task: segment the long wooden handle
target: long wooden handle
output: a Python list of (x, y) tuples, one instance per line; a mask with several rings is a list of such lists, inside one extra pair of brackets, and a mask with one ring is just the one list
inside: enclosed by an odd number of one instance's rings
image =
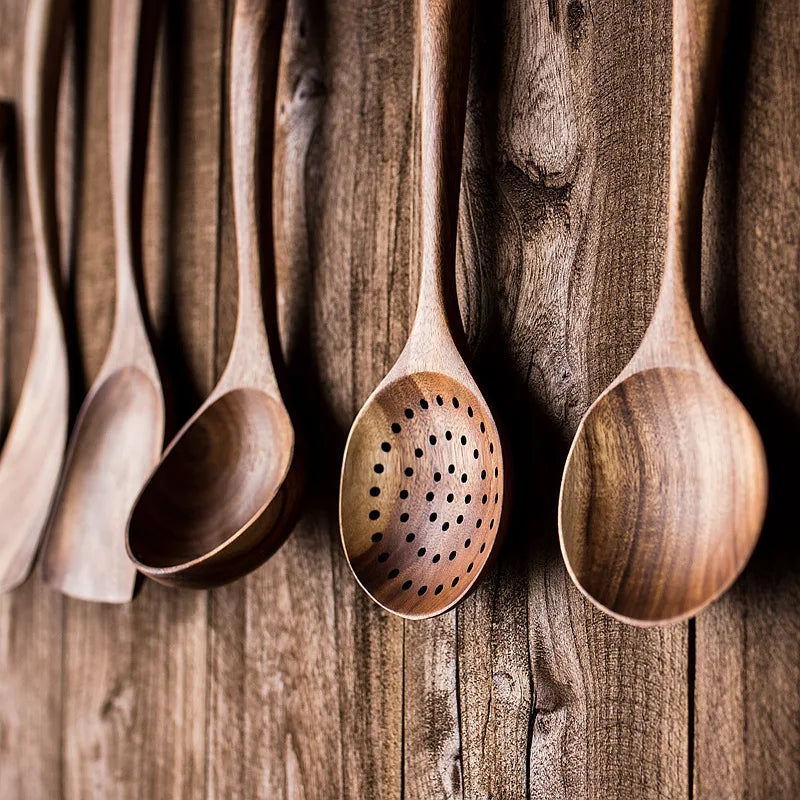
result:
[(22, 77), (22, 104), (24, 156), (26, 180), (37, 265), (40, 277), (40, 291), (45, 290), (48, 281), (58, 280), (58, 242), (55, 197), (55, 134), (58, 91), (66, 28), (71, 6), (70, 0), (30, 0), (26, 19)]
[(272, 259), (271, 184), (275, 102), (280, 43), (286, 0), (237, 0), (233, 20), (230, 85), (231, 108), (232, 176), (239, 287), (238, 292), (239, 308), (232, 360), (239, 350), (266, 343), (261, 292), (262, 257)]
[(140, 230), (146, 150), (155, 49), (155, 38), (158, 2), (153, 0), (113, 0), (111, 13), (109, 75), (109, 125), (111, 184), (116, 251), (117, 319), (122, 319), (126, 311), (138, 309), (134, 268), (140, 256)]
[(419, 0), (419, 21), (421, 61), (421, 207), (422, 271), (419, 300), (415, 328), (447, 324), (447, 314), (455, 299), (455, 250), (469, 64), (470, 29), (472, 0)]
[(683, 269), (685, 279), (695, 283), (699, 251), (702, 197), (716, 110), (721, 61), (729, 8), (729, 0), (673, 0), (673, 64), (670, 138), (671, 142), (667, 263)]

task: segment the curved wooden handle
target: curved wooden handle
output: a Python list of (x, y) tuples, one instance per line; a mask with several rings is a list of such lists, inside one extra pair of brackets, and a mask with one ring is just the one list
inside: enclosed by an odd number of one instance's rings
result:
[(238, 272), (238, 317), (231, 362), (240, 354), (243, 359), (256, 357), (269, 359), (263, 315), (261, 288), (262, 257), (272, 258), (272, 213), (261, 214), (262, 209), (271, 212), (271, 193), (274, 114), (280, 43), (286, 0), (237, 0), (234, 13), (231, 52), (230, 93), (231, 105), (232, 176)]
[[(58, 242), (55, 197), (55, 137), (58, 91), (66, 28), (71, 6), (70, 0), (31, 0), (27, 9), (22, 76), (22, 112), (25, 172), (37, 265), (40, 275), (53, 285), (58, 278)], [(40, 280), (40, 292), (46, 285)]]
[(158, 3), (151, 0), (114, 0), (111, 8), (109, 75), (109, 122), (111, 182), (116, 255), (117, 302), (116, 315), (118, 321), (127, 309), (138, 311), (134, 266), (140, 254), (140, 231), (146, 150), (155, 49), (155, 26)]
[(703, 192), (717, 103), (720, 68), (729, 8), (728, 0), (673, 0), (673, 62), (670, 136), (671, 140), (667, 264), (676, 263), (686, 274), (686, 279), (696, 283)]
[(455, 305), (455, 252), (468, 78), (472, 0), (419, 0), (419, 19), (421, 63), (421, 204), (422, 272), (415, 331), (426, 336), (436, 335), (433, 326), (443, 325), (449, 336), (448, 309)]

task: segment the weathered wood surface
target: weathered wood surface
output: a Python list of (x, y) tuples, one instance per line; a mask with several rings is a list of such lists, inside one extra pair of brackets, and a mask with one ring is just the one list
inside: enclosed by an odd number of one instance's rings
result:
[[(270, 563), (239, 583), (208, 593), (179, 593), (148, 583), (129, 607), (108, 608), (62, 599), (33, 579), (0, 602), (0, 797), (447, 798), (792, 798), (800, 794), (800, 553), (791, 512), (800, 424), (800, 12), (793, 0), (734, 3), (705, 218), (704, 307), (718, 363), (762, 427), (772, 472), (770, 518), (753, 562), (731, 594), (696, 621), (657, 632), (629, 629), (597, 613), (571, 586), (558, 553), (554, 513), (563, 458), (580, 415), (635, 350), (654, 306), (664, 246), (670, 61), (670, 9), (667, 1), (540, 0), (476, 5), (458, 251), (460, 298), (477, 380), (512, 434), (516, 500), (508, 538), (494, 574), (457, 611), (424, 623), (402, 623), (375, 608), (352, 581), (338, 541), (335, 510), (340, 452), (353, 415), (397, 356), (408, 332), (419, 278), (413, 186), (418, 174), (417, 68), (414, 4), (405, 0), (290, 0), (281, 63), (276, 133), (275, 216), (279, 317), (298, 430), (305, 432), (312, 474), (303, 519)], [(144, 229), (146, 285), (173, 433), (212, 386), (232, 341), (236, 285), (225, 108), (230, 3), (169, 1), (154, 92)], [(113, 312), (113, 258), (107, 154), (107, 2), (77, 0), (78, 31), (63, 98), (59, 199), (85, 380), (99, 370)], [(16, 311), (2, 362), (12, 404), (24, 369), (26, 303), (33, 257), (23, 196), (16, 265), (5, 258), (3, 306)], [(17, 98), (23, 1), (0, 1), (0, 95)]]

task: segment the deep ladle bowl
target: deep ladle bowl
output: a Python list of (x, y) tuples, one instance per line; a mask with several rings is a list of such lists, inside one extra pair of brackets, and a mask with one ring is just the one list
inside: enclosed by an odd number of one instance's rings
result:
[(271, 242), (259, 240), (260, 205), (270, 194), (263, 176), (271, 176), (271, 146), (262, 148), (270, 157), (259, 158), (261, 142), (271, 143), (279, 49), (285, 4), (282, 0), (266, 3), (255, 0), (237, 0), (234, 13), (231, 53), (231, 118), (232, 170), (239, 284), (237, 324), (228, 364), (210, 396), (176, 436), (140, 494), (128, 522), (127, 553), (141, 572), (166, 585), (205, 588), (228, 582), (256, 568), (278, 548), (291, 530), (303, 476), (296, 450), (294, 430), (275, 377), (263, 314), (261, 288), (262, 255), (271, 254)]

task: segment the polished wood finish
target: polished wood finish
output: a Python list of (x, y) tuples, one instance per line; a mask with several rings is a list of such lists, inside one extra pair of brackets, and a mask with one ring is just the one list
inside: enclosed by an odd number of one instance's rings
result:
[(696, 0), (673, 3), (673, 65), (668, 222), (665, 268), (658, 303), (643, 342), (620, 375), (589, 409), (578, 429), (564, 473), (559, 504), (559, 531), (562, 550), (570, 575), (588, 598), (615, 617), (637, 624), (669, 623), (692, 616), (719, 597), (743, 570), (758, 540), (766, 509), (768, 469), (760, 436), (746, 409), (719, 378), (698, 335), (695, 319), (699, 318), (699, 265), (703, 186), (711, 142), (720, 63), (728, 13), (727, 0)]
[[(619, 623), (587, 602), (569, 579), (559, 552), (555, 510), (564, 458), (584, 410), (628, 362), (649, 323), (663, 271), (667, 213), (671, 3), (665, 1), (477, 3), (457, 252), (457, 281), (472, 370), (488, 401), (514, 433), (503, 455), (514, 457), (519, 493), (497, 566), (456, 611), (410, 624), (376, 607), (353, 579), (339, 543), (337, 500), (342, 447), (355, 414), (401, 352), (413, 320), (419, 274), (416, 204), (419, 142), (417, 29), (413, 2), (289, 2), (281, 50), (275, 147), (275, 245), (281, 338), (298, 407), (294, 422), (309, 438), (312, 474), (296, 531), (265, 565), (242, 580), (209, 592), (178, 592), (146, 580), (134, 603), (115, 606), (74, 601), (42, 585), (38, 575), (0, 600), (0, 784), (13, 798), (336, 798), (568, 798), (662, 800), (796, 797), (800, 783), (797, 736), (800, 555), (793, 502), (800, 415), (800, 372), (793, 367), (800, 334), (800, 197), (799, 73), (800, 16), (795, 0), (735, 4), (723, 75), (722, 102), (704, 202), (703, 313), (719, 369), (759, 422), (770, 462), (770, 513), (755, 554), (733, 589), (691, 623), (644, 630)], [(149, 311), (169, 368), (163, 371), (170, 439), (212, 388), (227, 359), (236, 318), (236, 266), (229, 164), (227, 97), (231, 2), (170, 1), (156, 84), (147, 181), (144, 260)], [(114, 311), (113, 245), (107, 131), (108, 3), (84, 5), (83, 66), (73, 73), (86, 105), (61, 107), (84, 122), (73, 255), (81, 361), (90, 382), (103, 362)], [(0, 0), (0, 94), (17, 99), (24, 6), (17, 0)], [(17, 267), (20, 279), (34, 272), (26, 198), (21, 194)], [(13, 409), (24, 362), (3, 365)], [(13, 309), (12, 334), (29, 319)], [(59, 186), (73, 186), (60, 159)]]
[(230, 357), (217, 386), (164, 452), (163, 459), (147, 482), (131, 514), (128, 529), (128, 551), (133, 562), (146, 575), (165, 584), (204, 588), (228, 582), (256, 568), (281, 545), (293, 525), (301, 472), (295, 452), (294, 430), (279, 390), (273, 366), (262, 305), (261, 276), (264, 260), (272, 261), (271, 229), (259, 232), (262, 202), (271, 210), (270, 192), (263, 190), (272, 160), (273, 115), (280, 41), (285, 5), (281, 0), (266, 5), (255, 0), (238, 0), (235, 6), (231, 47), (231, 128), (233, 189), (238, 271), (238, 317)]
[(447, 611), (467, 595), (490, 564), (503, 529), (506, 473), (498, 430), (488, 406), (462, 358), (450, 332), (455, 300), (454, 263), (468, 70), (471, 8), (458, 0), (420, 0), (419, 11), (421, 66), (421, 283), (415, 321), (403, 353), (357, 415), (346, 444), (340, 487), (340, 529), (346, 556), (357, 580), (372, 599), (388, 611), (410, 619), (424, 619)]
[(62, 317), (54, 282), (60, 277), (54, 174), (56, 105), (65, 31), (70, 5), (67, 0), (32, 0), (27, 11), (21, 109), (24, 149), (25, 175), (37, 261), (35, 327), (24, 384), (0, 459), (0, 591), (11, 589), (25, 580), (35, 558), (62, 463), (67, 432), (69, 393), (67, 355)]
[(102, 366), (81, 407), (72, 432), (60, 483), (54, 501), (40, 564), (43, 580), (71, 597), (97, 602), (122, 603), (132, 599), (137, 572), (125, 550), (125, 529), (132, 505), (160, 456), (163, 445), (165, 417), (163, 392), (139, 304), (136, 275), (141, 273), (140, 221), (143, 184), (144, 144), (148, 127), (155, 41), (152, 14), (147, 3), (115, 0), (111, 12), (109, 78), (109, 124), (112, 195), (115, 239), (115, 315), (109, 346)]

